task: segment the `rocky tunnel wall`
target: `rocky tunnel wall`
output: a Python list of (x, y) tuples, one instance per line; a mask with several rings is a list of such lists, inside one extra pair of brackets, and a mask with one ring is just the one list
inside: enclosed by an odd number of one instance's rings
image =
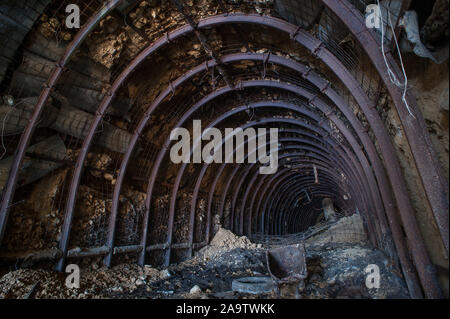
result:
[[(57, 260), (57, 270), (63, 270), (67, 259), (101, 255), (108, 266), (128, 254), (137, 262), (164, 265), (187, 258), (198, 248), (208, 243), (219, 224), (241, 235), (280, 235), (305, 231), (319, 221), (323, 198), (331, 198), (342, 217), (360, 212), (372, 245), (381, 249), (401, 267), (412, 296), (439, 297), (444, 276), (428, 271), (438, 266), (444, 269), (448, 251), (448, 179), (442, 171), (436, 152), (443, 158), (448, 155), (428, 141), (430, 124), (425, 121), (411, 91), (406, 98), (415, 113), (414, 119), (406, 113), (400, 90), (389, 83), (379, 51), (380, 35), (364, 27), (364, 5), (357, 1), (300, 1), (295, 5), (305, 8), (301, 13), (287, 1), (115, 1), (104, 2), (80, 2), (82, 28), (77, 31), (63, 26), (65, 1), (48, 4), (44, 12), (33, 16), (34, 23), (8, 63), (2, 82), (3, 155), (1, 163), (2, 203), (0, 214), (2, 252), (11, 259), (30, 255)], [(170, 132), (177, 127), (185, 127), (192, 132), (193, 119), (221, 130), (230, 127), (279, 129), (279, 169), (274, 175), (260, 175), (258, 164), (173, 164), (170, 160)], [(399, 73), (398, 62), (387, 52), (390, 65)], [(10, 19), (20, 19), (12, 13)]]

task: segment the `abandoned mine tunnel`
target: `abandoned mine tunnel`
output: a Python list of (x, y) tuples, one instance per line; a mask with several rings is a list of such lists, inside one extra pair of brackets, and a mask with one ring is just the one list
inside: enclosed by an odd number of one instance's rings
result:
[[(411, 298), (448, 298), (448, 1), (380, 0), (381, 27), (369, 28), (370, 6), (378, 1), (360, 0), (173, 0), (169, 1), (149, 0), (0, 0), (0, 98), (1, 151), (0, 166), (0, 274), (22, 267), (64, 272), (67, 265), (82, 260), (109, 268), (125, 263), (164, 268), (192, 259), (198, 251), (210, 244), (216, 234), (226, 230), (266, 248), (275, 243), (300, 243), (340, 224), (339, 232), (328, 238), (330, 244), (364, 235), (368, 247), (381, 252), (399, 273)], [(216, 128), (221, 140), (213, 148), (191, 149), (187, 142), (187, 156), (223, 154), (233, 159), (245, 150), (243, 161), (174, 161), (174, 130), (180, 128), (197, 138), (200, 130)], [(78, 5), (80, 26), (68, 27), (66, 6)], [(274, 167), (270, 155), (265, 163), (249, 159), (276, 149), (276, 169), (269, 174), (261, 173)], [(241, 139), (227, 136), (228, 128), (242, 129)], [(420, 42), (412, 42), (413, 26), (420, 28)], [(357, 217), (361, 227), (343, 222)], [(270, 134), (276, 128), (277, 138)]]

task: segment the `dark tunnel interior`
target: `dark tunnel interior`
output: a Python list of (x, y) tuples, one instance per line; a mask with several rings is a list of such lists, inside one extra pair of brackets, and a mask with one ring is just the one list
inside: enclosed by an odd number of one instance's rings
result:
[[(209, 244), (220, 226), (257, 242), (314, 232), (327, 223), (337, 223), (341, 218), (359, 215), (370, 245), (382, 251), (399, 265), (412, 296), (442, 297), (442, 277), (426, 269), (444, 264), (448, 254), (448, 163), (448, 153), (436, 146), (429, 120), (425, 119), (412, 89), (407, 94), (390, 80), (388, 71), (403, 80), (402, 61), (395, 52), (395, 42), (389, 27), (384, 35), (365, 26), (366, 6), (374, 1), (353, 0), (249, 1), (133, 1), (129, 0), (29, 1), (0, 1), (1, 30), (0, 83), (3, 156), (0, 161), (2, 200), (0, 208), (0, 240), (2, 256), (51, 255), (58, 271), (63, 271), (69, 260), (102, 255), (104, 265), (111, 267), (128, 255), (139, 265), (151, 264), (163, 267), (191, 258), (197, 250)], [(195, 137), (195, 121), (201, 121), (201, 129), (214, 128), (225, 138), (230, 127), (250, 134), (232, 138), (233, 148), (227, 152), (224, 139), (221, 161), (175, 163), (171, 155), (176, 141), (170, 139), (174, 129), (182, 128)], [(420, 27), (425, 26), (437, 1), (381, 1), (397, 23), (406, 9), (418, 11)], [(64, 26), (65, 6), (76, 1), (81, 13), (80, 29)], [(261, 174), (261, 170), (272, 167), (267, 163), (249, 161), (257, 154), (268, 154), (269, 149), (277, 151), (277, 166), (273, 174)], [(238, 156), (245, 149), (243, 162), (225, 162)], [(217, 150), (203, 149), (204, 154), (219, 157)], [(270, 138), (270, 129), (278, 129), (276, 142)]]

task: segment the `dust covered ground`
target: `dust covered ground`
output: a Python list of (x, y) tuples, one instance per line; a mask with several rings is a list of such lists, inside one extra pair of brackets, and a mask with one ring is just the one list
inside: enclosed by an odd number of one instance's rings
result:
[[(74, 299), (119, 298), (146, 299), (150, 298), (227, 299), (260, 299), (278, 298), (274, 292), (263, 295), (252, 295), (233, 292), (231, 287), (233, 279), (252, 276), (269, 276), (265, 259), (265, 248), (259, 244), (254, 244), (245, 237), (238, 237), (226, 230), (220, 228), (210, 245), (197, 252), (194, 258), (181, 263), (172, 265), (166, 270), (155, 269), (150, 266), (141, 267), (134, 264), (122, 264), (109, 269), (99, 267), (101, 260), (87, 267), (81, 269), (80, 289), (68, 289), (65, 285), (65, 275), (45, 270), (21, 269), (4, 274), (0, 279), (0, 298), (25, 298), (35, 284), (39, 283), (31, 298), (43, 299), (66, 298)], [(329, 298), (408, 298), (406, 286), (400, 273), (382, 253), (365, 245), (358, 238), (358, 243), (350, 242), (331, 243), (324, 240), (316, 244), (312, 243), (307, 244), (307, 255), (308, 275), (305, 292), (302, 297), (306, 299)], [(379, 289), (366, 289), (366, 275), (365, 268), (370, 264), (376, 264), (380, 268), (381, 284)], [(281, 298), (295, 298), (294, 287), (284, 286), (281, 290)]]

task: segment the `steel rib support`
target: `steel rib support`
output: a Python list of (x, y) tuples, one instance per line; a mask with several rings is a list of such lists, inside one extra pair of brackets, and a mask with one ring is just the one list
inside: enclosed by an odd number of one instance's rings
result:
[[(276, 191), (277, 187), (282, 181), (277, 181), (276, 186), (273, 187), (264, 201), (262, 212), (263, 215), (270, 214), (271, 212), (269, 207), (269, 210), (267, 206), (269, 202), (270, 202), (274, 192)], [(264, 218), (265, 221), (264, 226), (266, 230), (265, 233), (269, 234), (270, 229), (269, 226), (269, 216), (268, 218)], [(359, 198), (360, 193), (358, 192), (353, 192), (353, 196), (356, 196), (356, 198)], [(366, 201), (364, 200), (365, 196), (362, 196), (361, 199), (364, 204), (365, 202), (365, 207), (368, 208)], [(354, 183), (357, 185), (360, 183)], [(374, 244), (375, 246), (375, 242), (371, 242)], [(311, 179), (312, 183), (313, 179)]]
[[(418, 229), (413, 212), (412, 206), (409, 202), (405, 185), (399, 169), (398, 160), (388, 158), (395, 153), (389, 151), (392, 145), (389, 146), (388, 139), (383, 139), (378, 135), (388, 135), (381, 126), (374, 125), (373, 121), (381, 121), (378, 117), (372, 118), (366, 115), (373, 128), (387, 161), (387, 169), (395, 190), (395, 194), (396, 198), (399, 203), (399, 209), (407, 231), (408, 237), (412, 243), (412, 248), (424, 286), (430, 291), (429, 295), (437, 291), (440, 295), (440, 290), (435, 279), (435, 274), (429, 269), (433, 269), (425, 250), (420, 233), (418, 236)], [(316, 39), (312, 39), (310, 35), (306, 34), (300, 30), (295, 38), (295, 40), (310, 50), (336, 73), (353, 94), (365, 113), (370, 113), (366, 106), (371, 104), (356, 82), (341, 63), (327, 50), (321, 47)], [(200, 22), (198, 27), (210, 26), (228, 23), (250, 23), (263, 24), (291, 34), (298, 29), (293, 26), (283, 21), (272, 18), (237, 14), (239, 15), (231, 15), (208, 18)], [(185, 34), (191, 31), (189, 27), (184, 28)]]
[[(280, 140), (284, 142), (299, 142), (304, 143), (305, 141), (306, 140), (295, 138), (284, 138)], [(243, 217), (242, 212), (244, 212), (244, 209), (241, 210), (241, 223), (242, 221), (243, 221)], [(347, 162), (346, 161), (342, 161), (342, 163), (340, 159), (339, 164), (340, 165), (345, 165), (343, 164)], [(337, 157), (335, 158), (340, 158), (341, 154), (333, 154)], [(280, 159), (286, 156), (284, 156), (284, 155), (280, 157)], [(245, 202), (245, 196), (243, 202), (244, 204)], [(326, 154), (323, 154), (323, 156), (326, 156)], [(239, 185), (238, 188), (239, 189), (240, 189)], [(242, 222), (241, 224), (243, 228)], [(331, 166), (331, 163), (330, 164)], [(344, 170), (345, 172), (345, 169)]]
[[(276, 222), (272, 226), (272, 233), (281, 235), (281, 221), (284, 220), (284, 215), (281, 209), (283, 205), (287, 205), (286, 199), (291, 196), (289, 189), (285, 189), (286, 186), (287, 185), (280, 186), (279, 195), (274, 199), (269, 207), (269, 213), (272, 212), (272, 206), (273, 208), (273, 215)], [(322, 176), (325, 181), (321, 181), (319, 185), (311, 184), (309, 188), (311, 190), (319, 188), (323, 188), (325, 186), (329, 188), (336, 187), (336, 186), (329, 184), (324, 176)], [(283, 192), (281, 188), (284, 188)], [(356, 194), (353, 192), (352, 190), (352, 194)]]
[(123, 0), (112, 0), (105, 3), (103, 7), (86, 22), (76, 35), (73, 40), (66, 49), (63, 56), (52, 73), (47, 81), (43, 90), (40, 95), (28, 124), (21, 136), (19, 144), (15, 154), (13, 163), (10, 170), (8, 179), (3, 191), (2, 201), (0, 207), (0, 243), (2, 242), (7, 222), (10, 204), (15, 192), (19, 170), (22, 165), (26, 150), (29, 145), (30, 141), (49, 96), (63, 72), (65, 67), (77, 49), (87, 36), (107, 14), (115, 8)]
[[(174, 127), (182, 127), (185, 123), (191, 116), (193, 114), (204, 105), (212, 100), (218, 96), (232, 91), (232, 89), (228, 88), (223, 88), (207, 96), (197, 103), (187, 111), (180, 120)], [(168, 265), (170, 261), (170, 245), (172, 238), (174, 217), (176, 201), (176, 196), (172, 196), (170, 201), (169, 220), (169, 229), (167, 237), (167, 243), (169, 247), (167, 250), (164, 264)], [(170, 139), (166, 139), (164, 145), (155, 162), (150, 180), (149, 186), (149, 190), (153, 188), (157, 173), (164, 157), (171, 143)], [(172, 194), (174, 194), (178, 188), (181, 181), (181, 175), (179, 174), (176, 179), (173, 188)], [(300, 88), (296, 88), (296, 94), (302, 94), (306, 97), (310, 94)], [(258, 80), (254, 82), (242, 83), (242, 87), (246, 87), (252, 85), (260, 83)], [(278, 87), (281, 85), (276, 81), (275, 86)], [(146, 198), (151, 198), (151, 194), (149, 192)], [(223, 207), (221, 207), (221, 211), (223, 211)], [(223, 205), (223, 202), (220, 203)], [(264, 83), (265, 81), (261, 82)]]
[[(286, 226), (290, 224), (290, 219), (292, 215), (295, 215), (294, 212), (297, 208), (297, 203), (301, 194), (302, 196), (303, 189), (299, 189), (294, 193), (295, 189), (292, 189), (289, 195), (289, 199), (281, 199), (280, 196), (276, 204), (279, 208), (277, 213), (278, 217), (278, 226), (275, 232), (280, 235), (286, 235)], [(336, 195), (330, 196), (336, 202)], [(292, 205), (288, 205), (287, 202), (291, 200), (292, 198)], [(308, 226), (312, 220), (308, 219)], [(284, 201), (286, 200), (286, 205), (284, 205)], [(289, 207), (284, 209), (284, 206)], [(317, 185), (314, 186), (318, 187)], [(323, 194), (325, 193), (320, 193)]]
[[(280, 228), (280, 224), (283, 219), (283, 215), (281, 214), (288, 205), (288, 201), (292, 196), (292, 192), (300, 190), (298, 188), (294, 188), (290, 189), (291, 185), (282, 184), (278, 187), (278, 191), (272, 199), (268, 207), (268, 214), (273, 217), (270, 218), (275, 221), (270, 224), (270, 233), (276, 235), (281, 235)], [(337, 187), (335, 185), (331, 184), (324, 178), (324, 181), (319, 184), (321, 185), (308, 184), (308, 190), (312, 192), (314, 190), (320, 189), (325, 190), (329, 190)], [(303, 192), (306, 188), (302, 185), (299, 186)], [(296, 186), (294, 182), (294, 187)]]
[[(409, 92), (406, 97), (407, 102), (415, 117), (410, 115), (404, 103), (401, 90), (393, 84), (389, 78), (386, 65), (380, 49), (381, 38), (372, 30), (365, 27), (364, 17), (348, 2), (339, 2), (327, 0), (321, 1), (336, 14), (358, 40), (373, 63), (393, 99), (395, 105), (415, 161), (416, 166), (441, 235), (442, 240), (448, 256), (449, 244), (448, 214), (449, 210), (449, 185), (432, 145), (428, 130), (422, 114), (413, 95)], [(398, 78), (403, 78), (402, 71), (401, 71), (391, 52), (387, 52), (386, 57), (390, 66), (394, 71)], [(442, 294), (432, 294), (428, 297), (442, 297)]]
[[(287, 220), (290, 215), (289, 213), (294, 214), (295, 205), (303, 191), (303, 187), (299, 188), (294, 188), (284, 194), (281, 194), (276, 200), (273, 205), (274, 207), (274, 215), (276, 219), (276, 223), (274, 223), (276, 227), (272, 227), (272, 234), (281, 236), (283, 227), (286, 224), (282, 222)], [(314, 194), (322, 190), (326, 192), (328, 188), (323, 188), (324, 184), (320, 187), (314, 184), (314, 188), (310, 188), (314, 198)]]

